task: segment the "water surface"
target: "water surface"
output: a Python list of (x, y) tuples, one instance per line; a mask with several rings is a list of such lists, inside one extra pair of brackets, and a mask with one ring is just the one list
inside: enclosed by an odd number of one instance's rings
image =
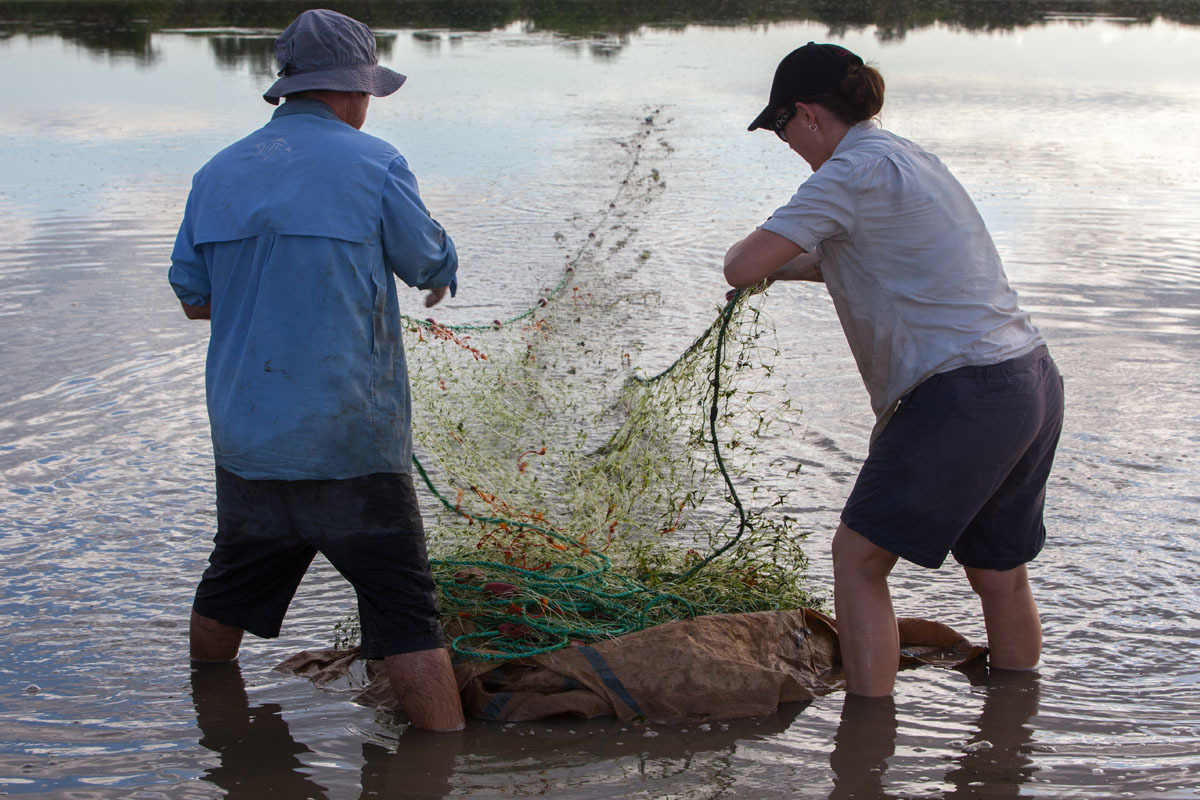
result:
[[(1200, 668), (1196, 667), (1200, 411), (1200, 32), (1185, 15), (1157, 16), (1155, 4), (1075, 4), (1050, 15), (1034, 3), (1000, 4), (1016, 17), (981, 20), (980, 4), (961, 3), (911, 19), (817, 19), (749, 3), (731, 17), (703, 7), (689, 22), (652, 3), (644, 18), (587, 17), (556, 26), (552, 3), (519, 18), (490, 15), (379, 21), (383, 62), (411, 77), (398, 95), (374, 102), (365, 129), (395, 142), (413, 165), (428, 205), (460, 244), (462, 293), (438, 314), (448, 321), (486, 321), (525, 309), (597, 229), (631, 163), (627, 144), (653, 115), (655, 131), (641, 171), (658, 170), (663, 187), (602, 234), (595, 274), (619, 276), (646, 304), (624, 324), (636, 365), (651, 373), (671, 362), (710, 320), (722, 294), (722, 252), (784, 202), (809, 170), (772, 136), (744, 132), (764, 101), (775, 62), (799, 43), (836, 39), (878, 64), (889, 82), (883, 124), (939, 153), (978, 201), (1024, 303), (1047, 337), (1067, 381), (1068, 417), (1046, 512), (1051, 541), (1031, 569), (1047, 630), (1041, 677), (1009, 680), (922, 668), (899, 677), (895, 715), (847, 707), (838, 694), (755, 721), (641, 728), (606, 720), (470, 726), (461, 737), (432, 738), (270, 668), (295, 650), (329, 644), (333, 621), (353, 608), (349, 589), (322, 563), (305, 580), (279, 640), (246, 642), (238, 670), (193, 680), (184, 658), (187, 611), (215, 523), (202, 375), (207, 328), (184, 320), (164, 276), (191, 174), (216, 150), (269, 118), (259, 94), (271, 82), (270, 39), (287, 20), (151, 17), (116, 27), (55, 23), (44, 9), (7, 22), (0, 52), (7, 80), (0, 88), (0, 371), (0, 793), (85, 798), (465, 796), (646, 797), (1200, 797)], [(822, 286), (776, 287), (767, 304), (785, 352), (779, 369), (803, 413), (769, 447), (800, 474), (773, 477), (808, 530), (813, 584), (830, 590), (829, 537), (863, 454), (872, 421), (864, 391)], [(892, 580), (899, 614), (938, 618), (982, 642), (977, 606), (960, 574), (901, 565)]]

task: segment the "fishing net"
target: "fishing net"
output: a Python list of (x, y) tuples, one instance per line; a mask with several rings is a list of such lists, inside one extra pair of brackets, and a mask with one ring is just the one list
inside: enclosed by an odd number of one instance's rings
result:
[[(643, 269), (653, 259), (648, 252), (604, 246), (602, 240), (625, 242), (664, 190), (660, 165), (671, 151), (656, 111), (622, 145), (629, 158), (610, 203), (581, 237), (555, 286), (511, 318), (456, 325), (406, 317), (405, 341), (414, 400), (415, 475), (436, 501), (423, 504), (444, 629), (456, 656), (501, 661), (627, 634), (659, 623), (699, 615), (819, 606), (803, 585), (806, 564), (795, 519), (779, 511), (785, 497), (759, 483), (758, 477), (783, 468), (758, 447), (767, 431), (788, 424), (796, 412), (772, 374), (777, 345), (758, 293), (742, 292), (713, 310), (713, 320), (669, 367), (650, 376), (633, 367), (626, 320), (645, 311), (646, 297), (623, 290), (615, 272)], [(338, 624), (338, 645), (357, 641), (357, 620), (349, 617)]]

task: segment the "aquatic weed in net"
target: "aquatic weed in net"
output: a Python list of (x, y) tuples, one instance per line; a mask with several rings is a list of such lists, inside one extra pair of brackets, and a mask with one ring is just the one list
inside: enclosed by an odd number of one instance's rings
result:
[(457, 656), (499, 660), (529, 656), (699, 614), (726, 613), (820, 605), (804, 586), (805, 561), (796, 520), (778, 511), (786, 499), (761, 488), (757, 477), (773, 469), (758, 446), (774, 425), (788, 425), (797, 413), (772, 375), (778, 349), (759, 294), (744, 291), (716, 311), (714, 320), (670, 367), (648, 378), (635, 371), (620, 322), (647, 299), (622, 292), (613, 270), (637, 270), (653, 259), (648, 250), (627, 246), (665, 185), (659, 164), (647, 162), (670, 155), (659, 125), (653, 113), (625, 147), (632, 160), (619, 189), (553, 287), (521, 314), (484, 324), (448, 326), (428, 320), (406, 319), (405, 340), (414, 399), (415, 469), (441, 506), (425, 515), (444, 628)]

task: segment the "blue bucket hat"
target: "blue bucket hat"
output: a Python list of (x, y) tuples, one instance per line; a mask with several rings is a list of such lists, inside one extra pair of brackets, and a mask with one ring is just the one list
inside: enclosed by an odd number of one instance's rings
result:
[(281, 96), (309, 90), (328, 90), (352, 92), (368, 92), (377, 97), (387, 96), (399, 89), (406, 80), (406, 76), (379, 65), (374, 34), (366, 25), (348, 16), (326, 9), (304, 11), (282, 33), (275, 41), (274, 50), (280, 69), (278, 79), (262, 97), (271, 104), (277, 104)]

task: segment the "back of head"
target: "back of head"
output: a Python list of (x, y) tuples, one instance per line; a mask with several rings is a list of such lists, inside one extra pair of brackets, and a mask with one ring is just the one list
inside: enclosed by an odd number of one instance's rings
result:
[(882, 108), (884, 96), (884, 81), (878, 70), (864, 63), (860, 57), (839, 45), (810, 42), (788, 54), (777, 66), (768, 104), (750, 126), (749, 130), (771, 127), (771, 123), (782, 110), (796, 102), (814, 103), (824, 106), (840, 120), (850, 125), (875, 117)]
[(883, 106), (885, 85), (881, 73), (874, 67), (868, 64), (851, 64), (837, 91), (813, 98), (812, 102), (825, 106), (837, 117), (848, 125), (873, 118), (878, 115)]

